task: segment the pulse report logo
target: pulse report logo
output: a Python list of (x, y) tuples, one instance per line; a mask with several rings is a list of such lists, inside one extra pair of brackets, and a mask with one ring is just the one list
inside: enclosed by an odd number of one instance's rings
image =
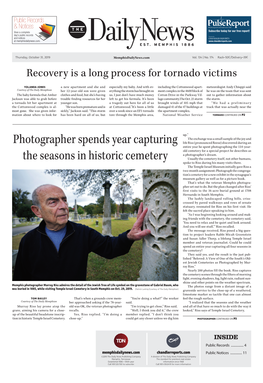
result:
[(207, 44), (251, 44), (251, 16), (207, 16)]

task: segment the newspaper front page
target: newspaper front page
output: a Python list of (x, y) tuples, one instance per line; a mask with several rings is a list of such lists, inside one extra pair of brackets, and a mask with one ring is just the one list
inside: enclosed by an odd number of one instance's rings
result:
[[(30, 2), (23, 4), (15, 2), (9, 7), (5, 32), (6, 52), (2, 59), (5, 88), (2, 93), (4, 109), (2, 156), (3, 180), (1, 193), (3, 202), (2, 232), (4, 247), (2, 277), (5, 364), (11, 381), (58, 381), (87, 380), (106, 381), (146, 379), (156, 382), (162, 379), (192, 381), (247, 381), (259, 371), (259, 347), (261, 291), (261, 254), (259, 228), (261, 209), (260, 191), (261, 93), (261, 52), (259, 40), (259, 9), (243, 2), (199, 3), (151, 2), (101, 2), (94, 4), (80, 2), (46, 5)], [(110, 260), (91, 254), (85, 280), (55, 280), (52, 268), (45, 281), (44, 270), (51, 255), (47, 249), (40, 266), (33, 258), (31, 270), (33, 277), (17, 278), (13, 276), (16, 262), (21, 263), (17, 252), (21, 238), (40, 224), (42, 215), (27, 219), (14, 208), (15, 198), (31, 200), (33, 190), (43, 184), (53, 184), (63, 189), (68, 199), (70, 222), (91, 227), (105, 236), (117, 235), (132, 228), (138, 213), (137, 199), (148, 209), (142, 228), (152, 233), (133, 244), (127, 255)], [(116, 187), (122, 180), (131, 186), (132, 194), (124, 200), (116, 194)], [(79, 258), (80, 240), (67, 245), (77, 264)], [(25, 259), (30, 258), (38, 244), (33, 239), (24, 252)], [(104, 197), (103, 213), (93, 210), (100, 196)], [(56, 264), (59, 270), (68, 267), (62, 253)], [(107, 198), (114, 204), (107, 216)], [(12, 211), (12, 239), (9, 226)], [(93, 188), (86, 189), (87, 178)], [(11, 186), (13, 198), (9, 198)]]

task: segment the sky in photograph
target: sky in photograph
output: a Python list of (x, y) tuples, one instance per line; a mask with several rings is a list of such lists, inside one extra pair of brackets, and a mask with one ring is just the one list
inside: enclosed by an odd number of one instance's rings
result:
[[(46, 174), (44, 170), (25, 170), (18, 169), (13, 171), (12, 178), (12, 190), (20, 189), (23, 191), (27, 191), (31, 194), (27, 197), (31, 200), (31, 195), (34, 189), (39, 186), (43, 184), (52, 184), (57, 186), (63, 189), (67, 197), (69, 206), (73, 207), (75, 203), (75, 199), (77, 200), (77, 204), (84, 206), (90, 203), (95, 203), (98, 197), (90, 196), (86, 193), (80, 196), (76, 196), (74, 193), (74, 189), (70, 187), (64, 187), (62, 182), (62, 178), (57, 175), (52, 175)], [(137, 183), (131, 184), (133, 189), (133, 198), (143, 198), (142, 193), (142, 182), (140, 179)], [(113, 184), (110, 190), (112, 195), (115, 185)], [(101, 191), (101, 195), (104, 195), (104, 190), (102, 187)], [(136, 171), (136, 174), (141, 174), (141, 171)], [(119, 203), (118, 201), (115, 202)]]

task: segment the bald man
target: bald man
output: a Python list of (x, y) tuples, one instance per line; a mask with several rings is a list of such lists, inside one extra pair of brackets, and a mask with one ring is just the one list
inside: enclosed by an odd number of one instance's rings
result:
[(37, 217), (42, 218), (40, 225), (26, 234), (22, 239), (20, 244), (15, 267), (13, 281), (75, 281), (86, 280), (88, 253), (93, 252), (108, 259), (111, 259), (128, 253), (134, 241), (140, 240), (147, 235), (150, 234), (150, 230), (141, 230), (144, 218), (147, 212), (147, 207), (143, 212), (143, 206), (141, 203), (138, 213), (137, 220), (131, 230), (123, 233), (116, 237), (104, 236), (87, 226), (79, 224), (69, 221), (69, 212), (67, 199), (63, 190), (56, 186), (47, 184), (39, 186), (32, 194), (32, 204), (31, 209)]

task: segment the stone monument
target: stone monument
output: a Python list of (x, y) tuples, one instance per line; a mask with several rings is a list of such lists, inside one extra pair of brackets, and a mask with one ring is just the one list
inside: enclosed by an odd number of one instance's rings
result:
[(111, 230), (111, 211), (110, 192), (110, 187), (113, 185), (108, 181), (107, 181), (103, 184), (104, 192), (104, 199), (103, 212), (104, 212), (102, 224), (102, 234), (111, 236), (112, 235)]
[(21, 223), (20, 222), (19, 218), (15, 217), (14, 219), (13, 217), (13, 222), (12, 223), (13, 225), (17, 225)]
[(76, 199), (75, 199), (74, 214), (74, 221), (78, 221), (78, 217), (77, 204)]
[(140, 275), (139, 280), (146, 281), (178, 281), (178, 170), (143, 170), (143, 200), (144, 208), (148, 207), (148, 211), (144, 220), (144, 229), (150, 229), (152, 233), (143, 239), (142, 260), (142, 267), (140, 271)]

